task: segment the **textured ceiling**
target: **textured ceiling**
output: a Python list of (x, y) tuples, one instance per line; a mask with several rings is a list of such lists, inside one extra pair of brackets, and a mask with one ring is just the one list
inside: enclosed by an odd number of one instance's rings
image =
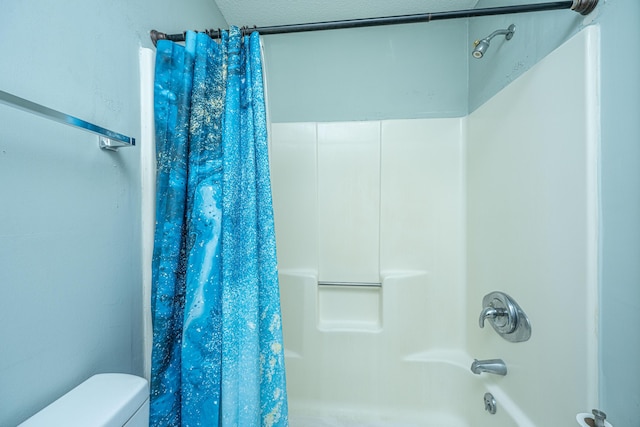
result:
[(341, 20), (391, 16), (468, 9), (473, 8), (479, 0), (214, 0), (229, 25), (245, 26), (269, 26)]

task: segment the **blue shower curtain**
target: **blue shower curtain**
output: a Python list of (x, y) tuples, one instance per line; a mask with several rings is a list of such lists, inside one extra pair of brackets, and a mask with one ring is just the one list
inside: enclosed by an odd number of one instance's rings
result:
[(234, 26), (217, 43), (205, 35), (188, 32), (184, 46), (162, 39), (157, 45), (155, 88), (155, 106), (157, 161), (157, 195), (152, 300), (153, 339), (151, 393), (151, 426), (232, 426), (247, 427), (288, 425), (284, 362), (274, 231), (267, 147), (266, 120), (259, 35), (243, 36)]

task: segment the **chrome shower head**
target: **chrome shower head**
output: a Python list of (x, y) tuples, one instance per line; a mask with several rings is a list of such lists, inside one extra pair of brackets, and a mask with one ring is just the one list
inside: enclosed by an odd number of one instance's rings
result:
[(482, 58), (484, 54), (489, 47), (490, 43), (489, 39), (484, 39), (480, 40), (476, 40), (474, 43), (474, 49), (472, 53), (473, 57), (478, 59)]
[(478, 40), (474, 41), (474, 48), (472, 52), (472, 56), (477, 59), (482, 58), (489, 47), (492, 38), (498, 35), (505, 35), (505, 39), (509, 40), (513, 37), (515, 30), (515, 25), (511, 24), (507, 29), (499, 30), (495, 31), (485, 38)]

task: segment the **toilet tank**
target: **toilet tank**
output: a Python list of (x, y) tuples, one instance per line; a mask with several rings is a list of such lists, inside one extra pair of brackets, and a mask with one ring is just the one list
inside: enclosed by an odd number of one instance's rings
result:
[(54, 426), (77, 427), (149, 427), (149, 390), (147, 381), (143, 378), (126, 374), (109, 373), (95, 375), (84, 382), (22, 423), (19, 427), (50, 427)]

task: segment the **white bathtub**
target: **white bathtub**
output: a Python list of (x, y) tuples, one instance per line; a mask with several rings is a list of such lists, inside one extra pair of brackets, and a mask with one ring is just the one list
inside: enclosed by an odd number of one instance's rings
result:
[[(470, 366), (471, 360), (466, 354), (438, 351), (409, 357), (399, 363), (394, 374), (380, 373), (374, 386), (366, 396), (345, 397), (341, 390), (336, 390), (337, 399), (331, 399), (331, 391), (324, 387), (319, 392), (316, 399), (299, 399), (294, 396), (289, 401), (290, 427), (510, 427), (534, 427), (534, 425), (501, 389), (500, 382), (506, 378), (472, 374), (468, 366), (461, 364), (468, 361)], [(484, 396), (485, 392), (492, 392), (497, 404), (497, 410), (494, 415), (484, 410)], [(343, 383), (337, 383), (335, 387), (350, 388), (348, 375)]]
[[(502, 389), (518, 380), (519, 374), (505, 377), (488, 374), (475, 375), (469, 370), (474, 357), (487, 359), (486, 354), (471, 355), (455, 346), (464, 335), (453, 322), (447, 322), (438, 307), (445, 307), (446, 295), (442, 296), (430, 285), (429, 274), (418, 272), (385, 276), (382, 286), (318, 286), (316, 275), (281, 271), (281, 280), (290, 427), (491, 427), (535, 426)], [(484, 410), (484, 394), (491, 391), (497, 402), (496, 415)], [(429, 343), (448, 342), (448, 347), (428, 348)], [(441, 326), (426, 329), (420, 325)]]

